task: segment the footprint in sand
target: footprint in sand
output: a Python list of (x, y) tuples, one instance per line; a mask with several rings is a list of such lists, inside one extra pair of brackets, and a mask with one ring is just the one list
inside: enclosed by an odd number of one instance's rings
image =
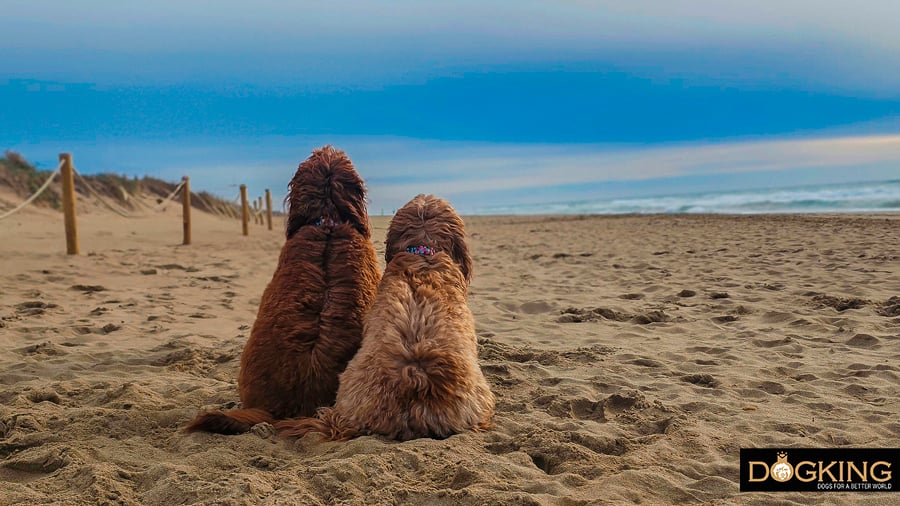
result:
[(236, 279), (240, 276), (237, 274), (232, 275), (228, 275), (220, 276), (216, 275), (208, 276), (198, 276), (194, 279), (205, 281), (209, 281), (223, 283), (227, 283), (234, 279)]
[(68, 354), (65, 350), (57, 345), (49, 341), (45, 341), (37, 344), (27, 346), (16, 351), (25, 355), (34, 355), (57, 356)]
[(593, 308), (578, 308), (570, 307), (561, 311), (561, 316), (557, 317), (557, 322), (562, 323), (577, 323), (597, 321), (602, 319), (621, 322), (627, 321), (635, 317), (629, 314), (617, 311), (612, 309), (599, 307)]
[(186, 267), (179, 264), (165, 264), (157, 266), (159, 269), (166, 270), (182, 270), (186, 272), (197, 272), (201, 269), (191, 266)]
[(788, 346), (794, 351), (799, 351), (803, 348), (792, 338), (788, 336), (780, 339), (764, 340), (766, 339), (751, 339), (751, 343), (757, 347), (770, 348)]
[(553, 311), (553, 306), (547, 302), (539, 300), (525, 303), (518, 307), (518, 311), (525, 314), (534, 314), (547, 313)]
[(661, 310), (652, 310), (641, 314), (635, 315), (630, 321), (635, 324), (644, 325), (654, 323), (670, 321), (672, 318), (667, 314)]
[(542, 396), (534, 399), (534, 405), (540, 408), (552, 416), (560, 418), (571, 418), (581, 420), (589, 420), (601, 422), (608, 421), (604, 411), (604, 402), (592, 401), (584, 397), (570, 398), (556, 394)]
[(893, 317), (900, 316), (900, 296), (894, 296), (879, 305), (879, 307), (876, 312), (882, 316), (889, 317)]
[(756, 385), (756, 389), (757, 388), (769, 394), (776, 395), (780, 395), (785, 394), (787, 390), (782, 383), (775, 382), (771, 381), (762, 381)]
[(26, 449), (19, 453), (5, 460), (2, 464), (3, 468), (29, 473), (35, 473), (50, 474), (69, 465), (75, 461), (82, 460), (77, 457), (77, 453), (67, 446), (60, 444), (51, 444), (49, 445)]
[(871, 349), (880, 348), (880, 339), (874, 336), (867, 334), (856, 334), (855, 336), (848, 340), (846, 344), (853, 347)]
[(812, 302), (819, 308), (830, 307), (841, 313), (849, 309), (858, 309), (863, 307), (870, 302), (863, 299), (850, 297), (851, 298), (845, 298), (822, 294), (812, 296)]
[(607, 308), (598, 307), (596, 308), (568, 308), (562, 311), (560, 316), (556, 319), (558, 323), (577, 323), (597, 321), (602, 319), (620, 322), (629, 322), (640, 325), (669, 321), (673, 318), (661, 310), (650, 310), (642, 313), (632, 314), (622, 312)]
[(83, 292), (87, 294), (93, 294), (91, 293), (106, 291), (107, 289), (100, 285), (91, 285), (77, 284), (70, 287), (72, 288), (70, 289)]
[(643, 367), (656, 368), (660, 368), (664, 366), (661, 362), (648, 358), (639, 358), (632, 360), (628, 363)]
[(795, 319), (795, 315), (789, 312), (773, 311), (766, 311), (760, 318), (762, 322), (770, 324), (780, 324), (787, 323)]
[(696, 385), (701, 387), (710, 388), (717, 388), (721, 383), (712, 376), (713, 375), (707, 374), (692, 374), (681, 377), (682, 381)]
[(27, 301), (16, 305), (15, 307), (17, 316), (34, 316), (44, 314), (47, 309), (57, 308), (58, 305), (41, 301)]
[(61, 399), (58, 393), (51, 389), (39, 389), (28, 392), (27, 397), (30, 401), (36, 404), (42, 402), (49, 402), (55, 404), (60, 405)]
[(479, 339), (479, 356), (482, 361), (493, 362), (499, 362), (500, 364), (536, 362), (542, 365), (570, 365), (578, 363), (595, 363), (600, 360), (602, 356), (614, 353), (616, 349), (610, 347), (598, 345), (560, 352), (549, 350), (541, 350), (525, 346), (519, 347), (505, 345), (491, 340)]
[[(284, 461), (263, 455), (259, 455), (250, 459), (247, 464), (255, 468), (269, 471), (281, 468), (285, 463)], [(255, 429), (256, 425), (252, 428)]]

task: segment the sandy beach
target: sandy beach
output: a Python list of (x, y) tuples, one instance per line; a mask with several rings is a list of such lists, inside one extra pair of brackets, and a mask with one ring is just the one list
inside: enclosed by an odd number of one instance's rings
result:
[[(323, 442), (315, 434), (296, 441), (279, 439), (266, 423), (241, 436), (182, 433), (181, 428), (202, 408), (235, 406), (239, 358), (282, 243), (281, 222), (271, 231), (252, 224), (250, 237), (242, 237), (240, 222), (194, 212), (194, 244), (182, 247), (180, 209), (176, 206), (159, 215), (130, 219), (88, 208), (79, 218), (82, 255), (66, 256), (62, 217), (57, 211), (29, 208), (0, 224), (0, 504), (130, 504), (139, 505), (222, 504), (728, 504), (888, 504), (898, 499), (890, 494), (739, 493), (739, 449), (754, 447), (900, 447), (900, 215), (781, 216), (467, 217), (475, 269), (470, 301), (479, 333), (481, 365), (497, 398), (496, 425), (491, 431), (400, 443), (369, 436), (342, 443)], [(374, 217), (374, 240), (380, 257), (389, 217)]]

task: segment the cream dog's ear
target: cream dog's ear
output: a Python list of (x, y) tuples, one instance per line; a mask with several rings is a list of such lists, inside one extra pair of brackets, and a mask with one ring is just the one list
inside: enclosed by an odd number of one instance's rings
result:
[(455, 236), (450, 254), (461, 270), (467, 285), (471, 283), (473, 265), (473, 261), (469, 249), (464, 227), (460, 218), (460, 224), (457, 231), (455, 231)]

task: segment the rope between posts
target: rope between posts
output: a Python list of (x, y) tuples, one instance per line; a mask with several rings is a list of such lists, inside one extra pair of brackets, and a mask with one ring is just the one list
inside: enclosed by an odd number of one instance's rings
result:
[(15, 208), (0, 215), (0, 220), (4, 219), (16, 213), (36, 199), (43, 191), (47, 189), (56, 175), (60, 173), (63, 162), (60, 162), (59, 166), (51, 174), (48, 178), (36, 192), (21, 204)]
[(196, 193), (192, 192), (193, 196), (196, 200), (204, 205), (211, 214), (218, 215), (217, 211), (211, 207), (207, 201), (198, 193)]
[(126, 200), (134, 203), (136, 207), (141, 209), (145, 212), (149, 211), (153, 211), (152, 207), (142, 201), (142, 199), (136, 197), (130, 193), (123, 187), (119, 185), (120, 190), (127, 196)]
[(159, 211), (164, 210), (166, 206), (170, 203), (170, 201), (178, 192), (182, 188), (184, 184), (184, 180), (182, 180), (169, 195), (164, 198), (163, 201), (153, 208), (154, 211)]
[(121, 216), (128, 218), (132, 218), (133, 216), (120, 210), (113, 206), (104, 199), (87, 181), (73, 166), (73, 171), (85, 187), (102, 203), (109, 209)]
[(227, 217), (220, 211), (216, 208), (210, 205), (208, 201), (198, 193), (194, 193), (194, 196), (202, 203), (203, 203), (210, 213), (220, 217)]

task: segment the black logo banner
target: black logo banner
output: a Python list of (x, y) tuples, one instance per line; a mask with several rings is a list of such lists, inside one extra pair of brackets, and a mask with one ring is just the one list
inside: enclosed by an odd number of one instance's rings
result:
[(740, 450), (740, 491), (745, 492), (755, 491), (888, 492), (897, 491), (900, 484), (898, 477), (898, 463), (900, 459), (900, 448), (842, 448), (822, 449), (800, 448), (757, 448)]

